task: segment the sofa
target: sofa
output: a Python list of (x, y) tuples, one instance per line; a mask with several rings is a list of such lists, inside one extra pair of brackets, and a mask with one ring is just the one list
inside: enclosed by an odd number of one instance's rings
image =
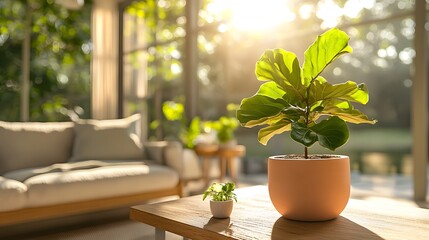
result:
[(198, 160), (187, 158), (180, 144), (175, 142), (142, 142), (138, 135), (140, 124), (140, 115), (134, 115), (123, 119), (105, 120), (78, 120), (74, 122), (0, 122), (0, 227), (20, 223), (97, 211), (136, 204), (146, 200), (175, 195), (182, 196), (182, 181), (197, 178), (201, 176)]

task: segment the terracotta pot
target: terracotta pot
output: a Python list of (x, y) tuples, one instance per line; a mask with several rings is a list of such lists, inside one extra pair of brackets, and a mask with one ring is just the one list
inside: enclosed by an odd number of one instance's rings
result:
[(210, 209), (214, 218), (228, 218), (231, 214), (233, 207), (233, 200), (222, 201), (218, 201), (210, 200)]
[(348, 201), (350, 194), (350, 165), (348, 156), (340, 156), (336, 155), (329, 158), (313, 159), (285, 159), (284, 156), (273, 156), (268, 159), (268, 185), (270, 197), (273, 204), (276, 209), (283, 217), (294, 220), (307, 221), (322, 221), (336, 218), (344, 209)]

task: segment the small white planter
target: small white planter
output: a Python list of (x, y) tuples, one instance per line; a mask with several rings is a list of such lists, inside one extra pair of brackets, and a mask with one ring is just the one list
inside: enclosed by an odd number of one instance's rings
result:
[(222, 201), (218, 201), (210, 200), (210, 209), (214, 218), (228, 218), (231, 214), (233, 207), (233, 200)]

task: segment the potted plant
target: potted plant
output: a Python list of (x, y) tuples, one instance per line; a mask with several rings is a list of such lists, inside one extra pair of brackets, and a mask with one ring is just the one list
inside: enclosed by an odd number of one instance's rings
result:
[(213, 131), (215, 134), (220, 148), (226, 148), (231, 147), (236, 145), (237, 143), (235, 135), (235, 130), (239, 127), (239, 123), (236, 117), (231, 114), (235, 113), (238, 108), (238, 105), (231, 103), (227, 105), (227, 109), (229, 114), (225, 116), (221, 116), (218, 120), (212, 121), (205, 121), (203, 124), (204, 128), (209, 132)]
[(237, 201), (237, 197), (234, 192), (235, 188), (235, 184), (231, 182), (224, 183), (214, 183), (208, 187), (208, 188), (203, 194), (203, 201), (209, 196), (211, 197), (210, 204), (210, 209), (213, 217), (218, 218), (228, 218), (232, 212), (233, 206), (233, 200)]
[(178, 138), (185, 148), (191, 149), (195, 146), (195, 142), (196, 138), (200, 135), (200, 121), (199, 117), (194, 117), (189, 124), (184, 114), (184, 105), (181, 103), (173, 101), (165, 101), (162, 106), (162, 111), (165, 119), (169, 122), (161, 126), (158, 121), (153, 121), (151, 124), (151, 128), (154, 129), (158, 128), (158, 127), (163, 127), (167, 133), (166, 139), (173, 139)]
[(162, 155), (167, 159), (181, 158), (183, 160), (170, 163), (177, 169), (179, 169), (179, 173), (182, 179), (186, 180), (191, 179), (199, 179), (202, 175), (199, 158), (194, 150), (197, 138), (200, 134), (201, 122), (198, 117), (194, 117), (189, 124), (184, 114), (185, 107), (182, 103), (173, 101), (165, 101), (162, 106), (162, 112), (165, 118), (165, 121), (154, 121), (150, 124), (152, 129), (162, 128), (164, 131), (164, 142), (165, 146), (162, 150), (158, 150), (155, 154)]
[(237, 113), (237, 117), (242, 126), (251, 127), (262, 125), (269, 125), (260, 129), (258, 135), (259, 142), (266, 146), (269, 139), (275, 135), (290, 131), (291, 138), (304, 146), (304, 153), (300, 155), (272, 156), (268, 160), (268, 186), (272, 203), (282, 216), (291, 219), (307, 221), (315, 221), (332, 219), (337, 217), (345, 207), (348, 201), (350, 192), (350, 168), (349, 157), (330, 154), (308, 155), (308, 148), (318, 141), (321, 146), (333, 151), (347, 142), (350, 134), (346, 122), (358, 124), (363, 123), (375, 124), (376, 120), (371, 120), (359, 110), (355, 109), (352, 103), (366, 104), (369, 99), (368, 91), (365, 85), (349, 81), (338, 84), (330, 84), (321, 74), (326, 67), (343, 54), (352, 52), (347, 34), (339, 29), (334, 28), (317, 37), (316, 41), (304, 52), (304, 62), (301, 68), (295, 54), (282, 49), (267, 50), (257, 62), (255, 71), (258, 80), (265, 81), (254, 96), (243, 99)]

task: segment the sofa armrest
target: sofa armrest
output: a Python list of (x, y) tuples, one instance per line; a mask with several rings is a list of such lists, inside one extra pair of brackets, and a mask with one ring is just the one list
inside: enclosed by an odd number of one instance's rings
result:
[(180, 174), (178, 175), (182, 178), (184, 165), (183, 162), (183, 148), (180, 142), (174, 141), (150, 141), (143, 144), (145, 149), (145, 151), (149, 160), (153, 160), (157, 163), (162, 164), (168, 166), (172, 168)]
[(185, 180), (197, 179), (202, 177), (202, 172), (199, 159), (193, 150), (189, 149), (184, 149), (181, 143), (176, 141), (151, 141), (143, 144), (149, 160), (153, 160), (158, 163), (168, 166), (172, 168), (178, 172), (180, 179)]
[(185, 166), (184, 164), (183, 151), (184, 150), (180, 142), (173, 141), (175, 142), (170, 142), (165, 146), (163, 154), (164, 160), (164, 164), (174, 169), (178, 172), (181, 179), (183, 178), (183, 174)]
[(164, 155), (164, 151), (169, 142), (165, 141), (147, 141), (149, 142), (144, 142), (143, 145), (146, 156), (148, 159), (149, 160), (153, 160), (158, 163), (161, 164), (165, 164)]
[(199, 158), (196, 154), (193, 149), (184, 149), (180, 143), (176, 142), (170, 142), (166, 147), (164, 153), (165, 164), (171, 167), (178, 171), (179, 175), (182, 180), (191, 180), (198, 179), (202, 177), (202, 171)]

